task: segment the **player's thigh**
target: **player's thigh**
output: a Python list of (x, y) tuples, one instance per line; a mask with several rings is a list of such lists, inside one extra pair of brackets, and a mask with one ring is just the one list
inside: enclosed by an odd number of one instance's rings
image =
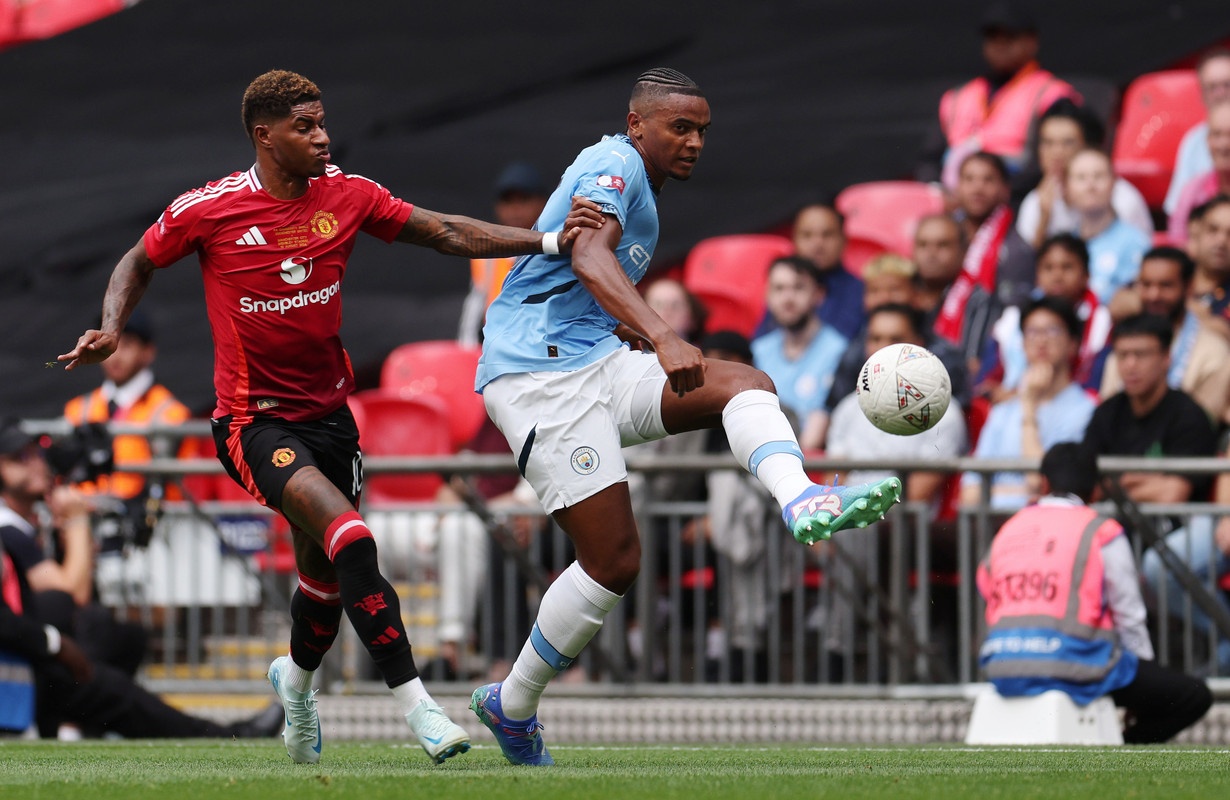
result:
[(344, 407), (319, 421), (293, 423), (275, 419), (259, 419), (240, 427), (228, 418), (214, 421), (213, 431), (219, 458), (229, 475), (261, 502), (282, 512), (286, 485), (302, 470), (313, 467), (325, 476), (351, 506), (356, 506), (362, 483), (361, 457), (358, 447), (357, 429), (348, 408)]
[(727, 405), (738, 393), (749, 390), (775, 391), (772, 381), (764, 372), (751, 366), (736, 362), (713, 359), (706, 359), (705, 385), (688, 392), (681, 397), (671, 390), (668, 384), (664, 385), (661, 395), (661, 419), (665, 430), (672, 434), (686, 431), (719, 427), (722, 423), (722, 414)]
[(613, 413), (611, 393), (596, 364), (573, 372), (537, 372), (504, 375), (483, 388), (488, 414), (505, 436), (517, 461), (519, 470), (535, 490), (545, 510), (549, 512), (574, 505), (604, 489), (627, 478), (618, 424)]

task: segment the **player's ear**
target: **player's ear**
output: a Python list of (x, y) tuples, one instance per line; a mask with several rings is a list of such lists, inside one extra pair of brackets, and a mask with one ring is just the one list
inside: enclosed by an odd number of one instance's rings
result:
[(265, 147), (269, 146), (270, 138), (270, 129), (268, 125), (262, 124), (257, 124), (253, 126), (251, 137), (254, 144), (259, 147)]
[(640, 138), (643, 134), (643, 118), (635, 111), (629, 110), (627, 117), (627, 128), (630, 136), (634, 138)]

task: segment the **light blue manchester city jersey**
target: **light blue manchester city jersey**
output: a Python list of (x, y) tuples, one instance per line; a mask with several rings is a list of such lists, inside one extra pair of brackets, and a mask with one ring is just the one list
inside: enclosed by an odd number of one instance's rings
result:
[[(521, 258), (507, 277), (501, 291), (487, 311), (483, 349), (476, 378), (476, 389), (480, 391), (486, 384), (504, 374), (537, 371), (571, 371), (580, 369), (621, 347), (621, 341), (611, 333), (618, 322), (601, 307), (575, 276), (569, 256), (530, 255)], [(536, 230), (561, 231), (574, 195), (587, 197), (602, 207), (603, 212), (617, 218), (623, 229), (616, 255), (624, 271), (635, 284), (644, 276), (655, 248), (659, 230), (655, 195), (641, 158), (626, 135), (611, 136), (582, 151), (565, 173), (537, 221)]]

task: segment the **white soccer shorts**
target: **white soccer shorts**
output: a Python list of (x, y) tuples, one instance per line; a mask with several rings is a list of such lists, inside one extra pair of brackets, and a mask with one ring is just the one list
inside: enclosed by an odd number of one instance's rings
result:
[(505, 374), (483, 388), (487, 412), (508, 441), (520, 469), (548, 513), (577, 503), (628, 477), (621, 447), (659, 439), (667, 434), (662, 422), (661, 401), (667, 378), (655, 355), (623, 348), (582, 369), (570, 372), (538, 372)]

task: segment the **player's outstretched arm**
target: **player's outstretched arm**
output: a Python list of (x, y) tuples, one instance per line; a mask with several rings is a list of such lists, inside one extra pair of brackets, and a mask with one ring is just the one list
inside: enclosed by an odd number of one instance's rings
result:
[(618, 222), (611, 218), (603, 228), (582, 230), (576, 241), (572, 257), (573, 272), (581, 283), (594, 297), (602, 308), (617, 320), (622, 327), (617, 327), (617, 336), (640, 335), (651, 344), (667, 376), (672, 390), (679, 396), (704, 385), (705, 362), (700, 350), (680, 338), (667, 323), (649, 307), (620, 265), (614, 252), (623, 232)]
[(72, 350), (57, 357), (58, 362), (66, 362), (65, 369), (70, 370), (79, 365), (102, 362), (113, 353), (118, 345), (120, 333), (149, 284), (156, 268), (148, 256), (142, 239), (123, 256), (113, 271), (103, 301), (101, 330), (90, 329), (83, 333)]
[(606, 220), (596, 204), (584, 197), (573, 197), (570, 211), (562, 231), (546, 233), (495, 224), (463, 216), (439, 214), (416, 206), (397, 238), (398, 241), (426, 246), (446, 254), (478, 258), (544, 253), (568, 253), (581, 229), (601, 227)]

